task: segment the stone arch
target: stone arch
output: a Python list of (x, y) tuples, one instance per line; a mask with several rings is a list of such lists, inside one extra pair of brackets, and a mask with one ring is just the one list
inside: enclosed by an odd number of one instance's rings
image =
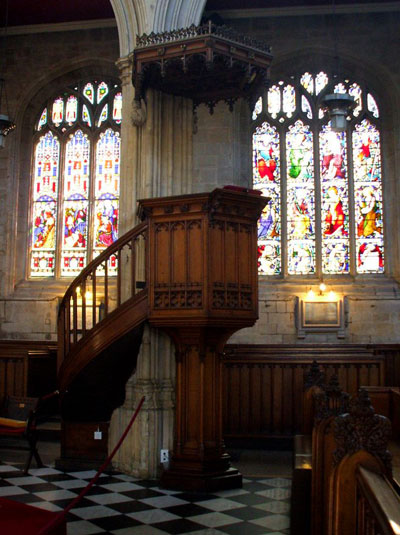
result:
[(124, 57), (131, 53), (135, 46), (136, 35), (140, 35), (144, 33), (159, 32), (190, 26), (192, 24), (199, 24), (206, 0), (166, 0), (162, 2), (157, 2), (153, 0), (110, 0), (114, 11), (118, 29), (120, 48), (120, 56)]

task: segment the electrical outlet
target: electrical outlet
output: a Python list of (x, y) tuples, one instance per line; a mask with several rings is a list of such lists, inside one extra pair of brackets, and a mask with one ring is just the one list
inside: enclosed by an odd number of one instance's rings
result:
[(160, 459), (161, 463), (165, 463), (169, 462), (169, 450), (165, 449), (161, 449), (160, 455)]
[(94, 439), (97, 440), (101, 440), (102, 438), (102, 432), (98, 430), (94, 432)]

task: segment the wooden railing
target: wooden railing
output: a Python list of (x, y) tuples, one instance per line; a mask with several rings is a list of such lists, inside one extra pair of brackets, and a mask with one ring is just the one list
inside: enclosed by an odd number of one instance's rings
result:
[(115, 311), (122, 305), (135, 298), (139, 293), (143, 292), (146, 286), (146, 251), (147, 223), (142, 223), (121, 237), (91, 262), (70, 285), (60, 305), (58, 321), (58, 366), (60, 367), (65, 358), (88, 333), (94, 331)]
[(357, 531), (356, 535), (398, 535), (400, 532), (400, 499), (387, 477), (381, 474), (378, 474), (363, 467), (359, 467), (356, 478), (357, 482)]

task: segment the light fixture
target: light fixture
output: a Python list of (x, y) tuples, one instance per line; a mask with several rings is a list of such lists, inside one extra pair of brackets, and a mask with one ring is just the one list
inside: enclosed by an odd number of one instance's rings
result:
[[(355, 98), (346, 92), (344, 92), (325, 95), (321, 100), (320, 106), (323, 111), (328, 113), (331, 125), (331, 129), (335, 132), (344, 132), (346, 129), (346, 122), (348, 116), (356, 105)], [(336, 61), (336, 76), (339, 77), (340, 69), (339, 58), (337, 50), (337, 36), (338, 30), (337, 25), (335, 0), (332, 0), (333, 29), (334, 41), (334, 58)]]
[(331, 129), (335, 132), (344, 132), (346, 129), (346, 123), (347, 117), (356, 104), (354, 97), (346, 93), (335, 93), (324, 96), (321, 102), (321, 107), (329, 114), (331, 125)]
[[(4, 148), (5, 142), (5, 138), (8, 134), (10, 132), (15, 129), (16, 125), (10, 119), (8, 113), (8, 104), (5, 85), (5, 79), (0, 77), (0, 149)], [(2, 71), (5, 72), (6, 62), (6, 40), (8, 21), (8, 0), (7, 0), (6, 5), (6, 11), (4, 31), (3, 38), (3, 45), (2, 56), (3, 60)]]

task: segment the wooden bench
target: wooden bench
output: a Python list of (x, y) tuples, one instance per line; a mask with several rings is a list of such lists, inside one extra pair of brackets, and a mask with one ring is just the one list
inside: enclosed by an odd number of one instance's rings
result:
[(310, 528), (311, 484), (312, 454), (312, 431), (314, 419), (315, 405), (315, 396), (319, 394), (323, 391), (325, 376), (321, 371), (316, 361), (314, 360), (309, 371), (304, 376), (303, 412), (302, 425), (302, 434), (295, 435), (294, 440), (293, 471), (291, 498), (291, 535), (302, 535), (309, 532)]
[(363, 387), (369, 395), (372, 404), (376, 412), (385, 416), (391, 421), (392, 427), (392, 435), (389, 444), (389, 449), (391, 452), (393, 457), (392, 461), (393, 481), (396, 487), (396, 489), (400, 494), (400, 388), (387, 386), (375, 387), (368, 386)]
[(28, 455), (25, 465), (24, 472), (27, 473), (33, 458), (35, 459), (38, 469), (43, 466), (37, 447), (38, 435), (38, 431), (40, 424), (46, 420), (49, 406), (51, 407), (52, 399), (59, 392), (55, 392), (42, 398), (38, 398), (8, 395), (0, 411), (0, 439), (6, 439), (7, 441), (5, 445), (9, 444), (11, 439), (15, 448), (14, 440), (24, 443), (22, 448), (28, 450)]
[[(376, 414), (366, 391), (361, 389), (358, 395), (353, 397), (350, 403), (349, 412), (336, 417), (334, 423), (334, 437), (335, 449), (332, 455), (331, 463), (326, 465), (324, 476), (329, 481), (328, 491), (325, 497), (325, 506), (327, 513), (325, 527), (318, 535), (374, 535), (379, 533), (392, 534), (399, 533), (400, 526), (392, 526), (390, 531), (381, 531), (379, 513), (375, 511), (377, 530), (373, 531), (370, 527), (364, 531), (361, 530), (362, 505), (360, 492), (363, 478), (365, 490), (369, 481), (376, 480), (385, 485), (385, 496), (393, 495), (391, 459), (391, 455), (387, 448), (391, 430), (390, 421), (384, 416)], [(383, 495), (377, 495), (374, 500), (382, 504)], [(379, 485), (375, 489), (380, 494)]]

